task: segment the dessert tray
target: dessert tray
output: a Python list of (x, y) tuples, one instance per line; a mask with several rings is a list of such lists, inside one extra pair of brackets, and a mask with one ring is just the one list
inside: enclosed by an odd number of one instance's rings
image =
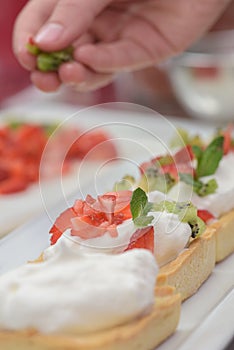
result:
[[(59, 179), (49, 184), (40, 184), (39, 188), (33, 189), (8, 197), (0, 197), (0, 207), (3, 214), (0, 219), (0, 230), (10, 221), (8, 232), (15, 226), (19, 226), (0, 240), (0, 274), (38, 257), (43, 250), (49, 245), (49, 230), (56, 217), (61, 212), (77, 198), (83, 197), (88, 193), (94, 196), (97, 194), (111, 189), (114, 183), (127, 173), (134, 174), (139, 163), (158, 153), (166, 152), (170, 140), (178, 126), (207, 135), (213, 131), (216, 126), (172, 118), (167, 119), (150, 110), (134, 105), (126, 111), (120, 103), (117, 110), (112, 110), (102, 106), (79, 110), (69, 107), (56, 105), (46, 106), (45, 110), (35, 111), (32, 107), (24, 109), (18, 114), (18, 118), (33, 118), (42, 121), (46, 119), (64, 121), (64, 115), (71, 117), (72, 122), (81, 124), (83, 128), (91, 128), (100, 127), (106, 129), (110, 134), (118, 150), (118, 156), (116, 160), (100, 163), (81, 162), (77, 171), (71, 175), (68, 180)], [(221, 263), (217, 264), (212, 274), (195, 295), (183, 303), (181, 317), (178, 328), (172, 336), (156, 349), (161, 350), (187, 350), (204, 349), (223, 350), (232, 337), (234, 332), (233, 318), (234, 310), (234, 276), (233, 272), (234, 260), (234, 254)], [(20, 223), (30, 217), (32, 218), (25, 223)], [(17, 113), (12, 110), (7, 113)], [(17, 215), (17, 206), (20, 210)]]

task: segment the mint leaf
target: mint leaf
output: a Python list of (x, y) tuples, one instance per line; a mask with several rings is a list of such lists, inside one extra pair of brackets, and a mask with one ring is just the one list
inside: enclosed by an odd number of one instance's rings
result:
[(140, 227), (145, 227), (149, 225), (152, 221), (154, 217), (152, 216), (139, 216), (141, 217), (137, 217), (134, 221), (135, 226)]
[(153, 216), (147, 216), (148, 212), (151, 210), (152, 206), (148, 201), (147, 195), (146, 194), (141, 188), (137, 188), (133, 193), (131, 198), (130, 207), (134, 224), (139, 227), (143, 227), (147, 226), (152, 222), (153, 218)]
[(193, 189), (195, 192), (201, 188), (202, 184), (202, 182), (198, 180), (195, 180), (191, 174), (185, 173), (179, 173), (180, 180), (189, 185), (193, 187)]
[(201, 156), (198, 159), (198, 163), (196, 171), (196, 176), (197, 178), (214, 174), (216, 170), (223, 155), (223, 148), (224, 138), (223, 136), (219, 136), (212, 141), (203, 152)]
[(148, 201), (148, 199), (146, 193), (139, 187), (133, 192), (130, 204), (130, 207), (132, 215), (133, 220), (140, 216), (142, 216), (144, 209)]
[(203, 152), (201, 147), (200, 147), (196, 145), (194, 145), (193, 147), (192, 145), (192, 150), (198, 162), (199, 162), (202, 156), (202, 152)]

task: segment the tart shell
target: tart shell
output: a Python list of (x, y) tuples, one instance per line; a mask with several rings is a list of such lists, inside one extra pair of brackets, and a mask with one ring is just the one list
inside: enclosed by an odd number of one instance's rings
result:
[(219, 225), (219, 226), (216, 231), (216, 262), (220, 262), (234, 252), (234, 210), (233, 210), (228, 213), (223, 215), (218, 221)]
[(190, 243), (189, 247), (182, 252), (177, 258), (164, 266), (160, 270), (157, 279), (157, 286), (168, 285), (173, 286), (177, 292), (181, 294), (182, 300), (187, 299), (195, 293), (212, 272), (216, 261), (216, 233), (218, 225), (215, 223), (207, 228), (201, 237), (195, 239)]
[(175, 330), (179, 321), (181, 302), (181, 298), (179, 294), (174, 294), (174, 289), (168, 286), (155, 288), (155, 303), (151, 313), (141, 317), (130, 323), (119, 326), (111, 329), (93, 333), (83, 334), (52, 334), (48, 335), (39, 333), (34, 330), (12, 331), (0, 331), (0, 338), (1, 350), (92, 350), (146, 350), (153, 349), (171, 335)]

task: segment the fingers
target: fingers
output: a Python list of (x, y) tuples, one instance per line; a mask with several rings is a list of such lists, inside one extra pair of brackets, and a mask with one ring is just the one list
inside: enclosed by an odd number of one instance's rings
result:
[(78, 37), (87, 31), (87, 30), (96, 16), (111, 0), (59, 0), (56, 5), (51, 15), (46, 22), (40, 29), (35, 38), (35, 41), (42, 50), (49, 51), (59, 50), (69, 45)]
[(29, 70), (33, 70), (36, 65), (36, 60), (34, 56), (28, 53), (26, 46), (28, 42), (30, 37), (34, 37), (40, 28), (45, 22), (49, 17), (50, 13), (52, 12), (57, 0), (48, 0), (44, 1), (38, 0), (30, 0), (21, 12), (16, 21), (13, 32), (13, 50), (17, 58), (23, 67)]
[(111, 73), (121, 71), (129, 71), (146, 67), (150, 65), (155, 61), (151, 58), (147, 50), (142, 46), (137, 44), (137, 43), (127, 39), (123, 39), (112, 43), (92, 44), (87, 44), (77, 48), (74, 53), (74, 56), (76, 60), (90, 67), (98, 72), (107, 73)]
[[(105, 35), (104, 24), (100, 25), (100, 20), (96, 28), (103, 40), (97, 44), (85, 45), (76, 49), (74, 55), (75, 59), (94, 70), (101, 73), (109, 73), (123, 70), (127, 71), (139, 69), (154, 65), (183, 51), (203, 34), (221, 13), (230, 0), (225, 0), (221, 1), (215, 0), (200, 0), (194, 3), (192, 0), (179, 0), (175, 2), (163, 0), (141, 2), (140, 6), (129, 8), (129, 17), (122, 18), (123, 22), (118, 34), (110, 43), (109, 39), (111, 34)], [(101, 20), (107, 22), (103, 15)]]
[(81, 64), (77, 62), (71, 63), (66, 63), (61, 66), (59, 70), (59, 75), (61, 82), (67, 85), (71, 85), (78, 91), (82, 92), (94, 90), (101, 87), (105, 86), (113, 80), (113, 74), (102, 74), (92, 71)]
[(49, 92), (56, 91), (62, 83), (70, 86), (74, 87), (76, 91), (84, 92), (94, 90), (98, 88), (102, 87), (106, 85), (112, 81), (114, 77), (112, 74), (104, 74), (96, 73), (87, 68), (81, 64), (76, 62), (62, 64), (59, 70), (58, 74), (53, 72), (48, 73), (44, 73), (39, 71), (35, 71), (31, 73), (31, 80), (36, 87), (45, 92)]
[(36, 63), (35, 57), (27, 52), (26, 45), (30, 37), (33, 37), (36, 43), (42, 50), (51, 51), (62, 49), (70, 45), (76, 39), (84, 33), (96, 15), (110, 0), (98, 0), (94, 1), (88, 0), (30, 0), (21, 12), (16, 21), (13, 34), (13, 50), (15, 54), (22, 66), (29, 70), (35, 69)]
[(52, 72), (46, 73), (45, 73), (38, 71), (33, 71), (31, 74), (31, 79), (32, 83), (36, 86), (41, 90), (45, 92), (51, 92), (56, 91), (59, 87), (61, 83), (57, 73)]

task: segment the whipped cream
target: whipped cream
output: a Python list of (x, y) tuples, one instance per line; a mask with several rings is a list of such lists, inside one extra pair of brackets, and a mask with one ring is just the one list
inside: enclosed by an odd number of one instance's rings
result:
[[(154, 252), (158, 265), (162, 266), (175, 259), (184, 249), (186, 247), (191, 236), (191, 229), (188, 223), (181, 222), (176, 214), (164, 212), (150, 212), (149, 215), (155, 216), (151, 224), (154, 226)], [(153, 191), (148, 194), (148, 198), (150, 202), (157, 203), (164, 201), (168, 199), (166, 194), (158, 191)]]
[(142, 249), (135, 249), (119, 255), (112, 255), (96, 253), (94, 254), (86, 253), (78, 249), (73, 245), (66, 244), (64, 240), (59, 240), (56, 245), (56, 254), (45, 254), (45, 261), (41, 263), (34, 263), (25, 265), (0, 277), (0, 328), (11, 330), (33, 328), (43, 333), (63, 332), (73, 333), (92, 332), (114, 327), (132, 320), (150, 311), (154, 301), (154, 292), (155, 282), (158, 270), (154, 257), (150, 252)]
[(215, 193), (202, 197), (198, 196), (197, 194), (192, 192), (191, 187), (181, 182), (176, 185), (169, 191), (168, 196), (170, 199), (177, 200), (189, 200), (200, 209), (205, 209), (210, 211), (214, 216), (218, 217), (234, 208), (234, 153), (232, 151), (223, 157), (215, 174), (202, 178), (202, 181), (206, 182), (213, 178), (217, 180), (218, 187)]
[(181, 222), (180, 221), (177, 215), (163, 211), (164, 212), (149, 212), (154, 218), (152, 224), (154, 227), (154, 252), (158, 265), (162, 266), (175, 259), (184, 249), (186, 247), (191, 236), (191, 229), (189, 224)]
[(96, 249), (98, 251), (104, 251), (107, 253), (117, 253), (122, 252), (128, 247), (131, 238), (136, 229), (132, 219), (128, 219), (123, 222), (116, 227), (117, 233), (118, 233), (116, 237), (111, 236), (108, 231), (103, 235), (98, 237), (87, 239), (83, 239), (78, 236), (70, 236), (70, 230), (67, 230), (64, 235), (68, 235), (71, 239), (80, 244), (80, 248), (83, 249), (93, 251)]

